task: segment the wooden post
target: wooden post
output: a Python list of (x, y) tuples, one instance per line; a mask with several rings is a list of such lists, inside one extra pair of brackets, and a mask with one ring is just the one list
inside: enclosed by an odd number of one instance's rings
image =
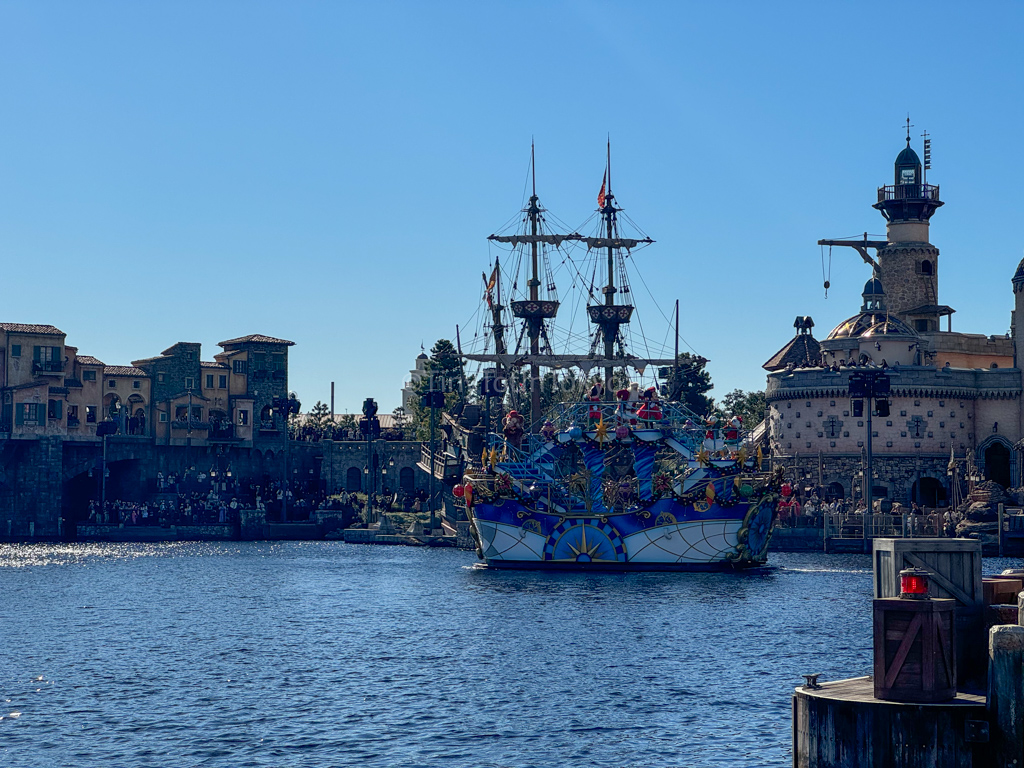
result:
[(1024, 761), (1024, 677), (1020, 674), (1024, 661), (1024, 626), (1002, 625), (991, 628), (989, 639), (989, 680), (987, 704), (993, 727), (992, 740), (993, 756), (997, 759), (991, 764), (998, 768), (1018, 768)]
[(997, 508), (998, 512), (998, 553), (999, 557), (1004, 557), (1004, 543), (1003, 545), (1004, 538), (1003, 534), (1004, 518), (1004, 503), (999, 503)]

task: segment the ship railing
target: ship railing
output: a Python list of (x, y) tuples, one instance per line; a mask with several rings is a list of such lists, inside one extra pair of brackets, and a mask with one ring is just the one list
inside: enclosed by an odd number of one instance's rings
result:
[[(664, 436), (673, 438), (694, 456), (703, 449), (714, 455), (722, 451), (738, 451), (745, 446), (750, 457), (756, 453), (759, 437), (755, 432), (732, 428), (729, 424), (699, 425), (689, 418), (680, 422), (677, 414), (668, 414), (660, 421), (641, 422), (628, 425), (633, 429), (647, 426), (661, 431)], [(534, 434), (524, 435), (519, 449), (501, 433), (491, 433), (487, 439), (487, 451), (494, 449), (508, 461), (544, 463), (545, 447), (548, 443), (542, 435)], [(629, 417), (612, 404), (600, 404), (608, 406), (607, 413), (612, 415), (604, 421), (607, 429), (609, 440), (613, 440), (615, 427), (620, 423), (628, 423)], [(585, 432), (593, 430), (602, 417), (598, 415), (593, 419), (586, 415), (591, 412), (586, 404), (579, 412), (585, 415), (576, 421), (569, 421), (567, 427), (561, 427), (562, 431), (570, 426), (577, 426)]]

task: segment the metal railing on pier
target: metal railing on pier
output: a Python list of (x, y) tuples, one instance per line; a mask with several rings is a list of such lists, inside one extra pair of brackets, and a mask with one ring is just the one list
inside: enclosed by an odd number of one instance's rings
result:
[[(944, 521), (941, 513), (923, 515), (909, 514), (895, 515), (889, 514), (829, 513), (824, 515), (824, 535), (826, 539), (921, 538), (930, 538), (944, 536)], [(865, 536), (865, 523), (868, 527)]]

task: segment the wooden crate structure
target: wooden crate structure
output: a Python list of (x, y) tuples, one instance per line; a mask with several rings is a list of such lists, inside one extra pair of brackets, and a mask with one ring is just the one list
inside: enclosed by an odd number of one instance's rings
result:
[(900, 571), (912, 567), (921, 568), (928, 572), (931, 598), (951, 598), (956, 601), (955, 617), (956, 625), (956, 660), (959, 680), (973, 687), (984, 687), (987, 674), (987, 640), (984, 627), (984, 602), (981, 542), (972, 539), (923, 538), (919, 539), (875, 539), (873, 543), (874, 599), (897, 597), (900, 593)]
[(916, 539), (881, 539), (874, 539), (874, 598), (898, 597), (900, 593), (900, 571), (913, 567), (921, 568), (929, 572), (931, 597), (956, 599), (958, 606), (973, 607), (983, 604), (981, 542), (970, 539), (928, 538)]
[(989, 606), (996, 605), (1009, 605), (1018, 606), (1018, 595), (1024, 588), (1024, 580), (1012, 577), (998, 576), (1000, 577), (984, 577), (983, 584), (984, 603)]
[(937, 703), (955, 699), (957, 683), (955, 648), (956, 623), (954, 613), (955, 601), (951, 599), (916, 599), (884, 598), (874, 601), (874, 694), (877, 699), (908, 702)]

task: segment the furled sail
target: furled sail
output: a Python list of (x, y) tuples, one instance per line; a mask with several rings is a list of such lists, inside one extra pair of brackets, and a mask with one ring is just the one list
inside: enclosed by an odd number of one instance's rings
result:
[(539, 243), (553, 245), (559, 248), (564, 241), (578, 241), (583, 239), (579, 234), (573, 234), (523, 234), (506, 236), (498, 235), (492, 235), (487, 238), (490, 240), (503, 243), (508, 243), (515, 247), (520, 244)]
[(624, 248), (628, 250), (636, 247), (641, 244), (650, 244), (654, 242), (651, 238), (638, 239), (622, 238), (588, 237), (582, 238), (587, 244), (588, 249), (610, 248)]

